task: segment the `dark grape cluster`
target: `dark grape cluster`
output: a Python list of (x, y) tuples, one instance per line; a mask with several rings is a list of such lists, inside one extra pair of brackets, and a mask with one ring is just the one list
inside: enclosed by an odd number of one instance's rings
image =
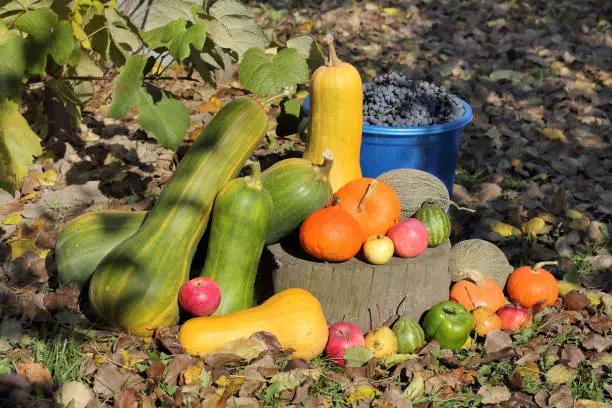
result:
[(449, 94), (446, 89), (427, 82), (408, 80), (402, 73), (393, 72), (381, 75), (374, 78), (373, 82), (363, 85), (363, 116), (364, 124), (394, 127), (411, 127), (441, 124), (453, 121), (461, 117), (464, 113), (463, 107), (453, 95)]

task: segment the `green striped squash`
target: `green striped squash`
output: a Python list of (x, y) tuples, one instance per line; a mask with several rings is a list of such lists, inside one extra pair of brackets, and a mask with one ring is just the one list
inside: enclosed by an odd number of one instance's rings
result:
[(283, 238), (291, 234), (301, 224), (304, 219), (314, 212), (330, 204), (333, 194), (332, 188), (328, 176), (333, 163), (333, 154), (329, 148), (323, 152), (324, 164), (318, 165), (305, 158), (291, 158), (279, 161), (267, 169), (262, 174), (262, 181), (265, 189), (269, 191), (272, 196), (274, 204), (274, 214), (267, 234), (266, 245), (277, 243)]
[(132, 211), (105, 210), (85, 213), (71, 220), (61, 231), (58, 235), (55, 247), (55, 257), (59, 281), (63, 283), (75, 282), (82, 287), (88, 280), (101, 260), (115, 247), (138, 230), (142, 223), (147, 213), (146, 211)]
[(451, 231), (451, 224), (449, 216), (446, 213), (441, 207), (435, 204), (425, 203), (416, 213), (414, 217), (421, 221), (427, 229), (429, 236), (429, 241), (428, 243), (429, 247), (436, 247), (440, 245), (444, 242), (449, 239)]
[(255, 281), (260, 257), (274, 208), (272, 197), (268, 191), (264, 189), (261, 180), (260, 163), (251, 162), (251, 176), (234, 179), (225, 184), (217, 195), (213, 209), (212, 219), (205, 263), (201, 276), (211, 278), (219, 285), (221, 292), (221, 303), (213, 315), (222, 315), (252, 307)]
[(138, 231), (117, 246), (100, 262), (90, 281), (89, 298), (93, 311), (111, 326), (142, 336), (149, 336), (158, 328), (175, 323), (178, 319), (178, 291), (187, 279), (196, 247), (206, 228), (217, 192), (225, 183), (236, 176), (248, 157), (262, 140), (267, 128), (267, 117), (262, 107), (252, 99), (240, 98), (225, 105), (205, 128), (184, 156)]
[(409, 316), (400, 316), (398, 320), (394, 324), (392, 328), (398, 343), (398, 353), (402, 354), (411, 353), (418, 348), (425, 344), (425, 338), (424, 331), (418, 323)]

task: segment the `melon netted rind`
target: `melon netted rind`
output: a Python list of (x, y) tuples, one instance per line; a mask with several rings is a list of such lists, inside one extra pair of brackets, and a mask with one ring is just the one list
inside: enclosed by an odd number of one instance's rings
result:
[(482, 276), (487, 277), (495, 282), (503, 289), (510, 274), (514, 269), (509, 263), (503, 251), (493, 244), (487, 241), (479, 239), (468, 239), (460, 242), (453, 246), (451, 250), (450, 263), (449, 267), (452, 281), (454, 282), (468, 278), (475, 280)]
[(448, 210), (450, 202), (449, 192), (443, 182), (435, 176), (427, 172), (416, 169), (400, 168), (402, 169), (391, 170), (380, 175), (377, 179), (387, 184), (395, 191), (399, 198), (401, 206), (401, 221), (412, 217), (421, 207), (426, 201), (430, 201), (434, 204), (438, 205), (446, 211)]

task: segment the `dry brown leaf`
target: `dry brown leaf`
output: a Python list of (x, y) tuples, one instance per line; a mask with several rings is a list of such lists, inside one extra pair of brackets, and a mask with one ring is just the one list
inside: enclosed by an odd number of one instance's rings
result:
[(241, 338), (231, 341), (208, 353), (208, 356), (213, 356), (216, 354), (230, 354), (238, 356), (246, 361), (252, 360), (258, 357), (259, 355), (268, 350), (267, 343), (262, 339), (255, 337), (249, 338)]
[(477, 395), (482, 397), (481, 403), (486, 404), (498, 404), (510, 400), (511, 394), (507, 387), (503, 386), (492, 386), (484, 385), (478, 390)]
[(165, 366), (163, 362), (159, 361), (155, 361), (150, 364), (150, 365), (147, 370), (147, 377), (152, 380), (156, 381), (160, 380), (165, 369)]
[(581, 310), (590, 305), (589, 299), (582, 293), (577, 290), (572, 290), (566, 294), (563, 298), (563, 300), (565, 307), (571, 310)]
[(103, 363), (98, 369), (94, 377), (94, 383), (93, 388), (94, 392), (104, 398), (111, 398), (123, 388), (129, 387), (133, 387), (143, 382), (142, 377), (130, 371), (122, 369), (111, 363)]
[(539, 391), (534, 395), (534, 400), (539, 407), (543, 408), (547, 407), (547, 402), (549, 395), (548, 391), (544, 389), (543, 389)]
[(579, 348), (574, 345), (569, 344), (565, 344), (561, 353), (561, 359), (563, 363), (568, 365), (568, 366), (573, 368), (577, 368), (579, 364), (585, 359), (585, 355), (583, 353)]
[(180, 375), (190, 366), (196, 363), (196, 359), (189, 355), (184, 354), (173, 357), (166, 367), (162, 375), (163, 383), (168, 384), (175, 385)]
[(499, 352), (508, 348), (512, 348), (512, 340), (509, 334), (503, 331), (498, 329), (494, 329), (487, 334), (485, 340), (484, 346), (487, 353), (492, 353)]
[(498, 184), (492, 183), (482, 183), (479, 187), (475, 195), (481, 203), (485, 203), (493, 201), (501, 197), (502, 193), (502, 188)]
[(550, 396), (548, 400), (548, 406), (551, 408), (574, 408), (574, 399), (570, 389), (566, 385), (561, 385), (556, 387), (551, 391)]
[(72, 402), (74, 408), (86, 408), (89, 403), (95, 398), (91, 388), (78, 381), (70, 381), (72, 382), (65, 383), (60, 386), (57, 397), (58, 401), (67, 407)]
[(231, 397), (227, 399), (225, 406), (234, 408), (259, 408), (260, 406), (258, 401), (256, 398), (248, 397)]
[(612, 323), (609, 317), (601, 315), (597, 315), (599, 316), (594, 316), (590, 317), (587, 321), (588, 326), (593, 330), (601, 334), (609, 332), (612, 326)]
[(391, 407), (400, 408), (412, 408), (412, 404), (410, 400), (403, 395), (402, 391), (396, 388), (388, 388), (384, 393), (379, 400), (382, 403), (390, 404)]
[(594, 350), (598, 352), (602, 352), (609, 348), (612, 344), (612, 337), (610, 336), (604, 337), (598, 334), (594, 333), (589, 333), (583, 341), (582, 346), (588, 350)]
[(608, 366), (612, 365), (612, 354), (608, 353), (597, 353), (596, 355), (592, 357), (588, 360), (588, 364), (592, 367), (596, 369), (603, 366)]
[(36, 385), (51, 384), (53, 381), (50, 372), (47, 367), (40, 363), (20, 363), (17, 367), (18, 374), (19, 374), (26, 378), (31, 384)]
[(138, 408), (138, 404), (140, 397), (139, 393), (132, 388), (122, 388), (114, 398), (114, 408)]

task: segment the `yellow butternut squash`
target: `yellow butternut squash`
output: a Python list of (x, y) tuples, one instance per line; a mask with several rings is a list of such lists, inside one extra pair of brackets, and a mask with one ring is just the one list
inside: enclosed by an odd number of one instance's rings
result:
[(341, 61), (336, 54), (331, 35), (327, 35), (326, 40), (329, 47), (329, 55), (327, 63), (321, 66), (313, 73), (310, 83), (310, 99), (309, 130), (305, 153), (303, 157), (320, 165), (323, 151), (328, 147), (334, 152), (334, 162), (329, 175), (330, 183), (334, 192), (349, 182), (362, 177), (360, 162), (360, 153), (362, 133), (362, 107), (363, 103), (362, 82), (359, 73), (355, 67), (348, 63)]
[(319, 301), (308, 291), (296, 287), (279, 292), (260, 305), (255, 307), (224, 315), (195, 317), (185, 322), (180, 329), (179, 340), (187, 353), (201, 355), (208, 353), (231, 341), (241, 338), (247, 338), (258, 331), (266, 331), (275, 335), (283, 348), (291, 348), (295, 350), (293, 355), (298, 358), (309, 360), (314, 358), (323, 351), (328, 339), (328, 327)]

